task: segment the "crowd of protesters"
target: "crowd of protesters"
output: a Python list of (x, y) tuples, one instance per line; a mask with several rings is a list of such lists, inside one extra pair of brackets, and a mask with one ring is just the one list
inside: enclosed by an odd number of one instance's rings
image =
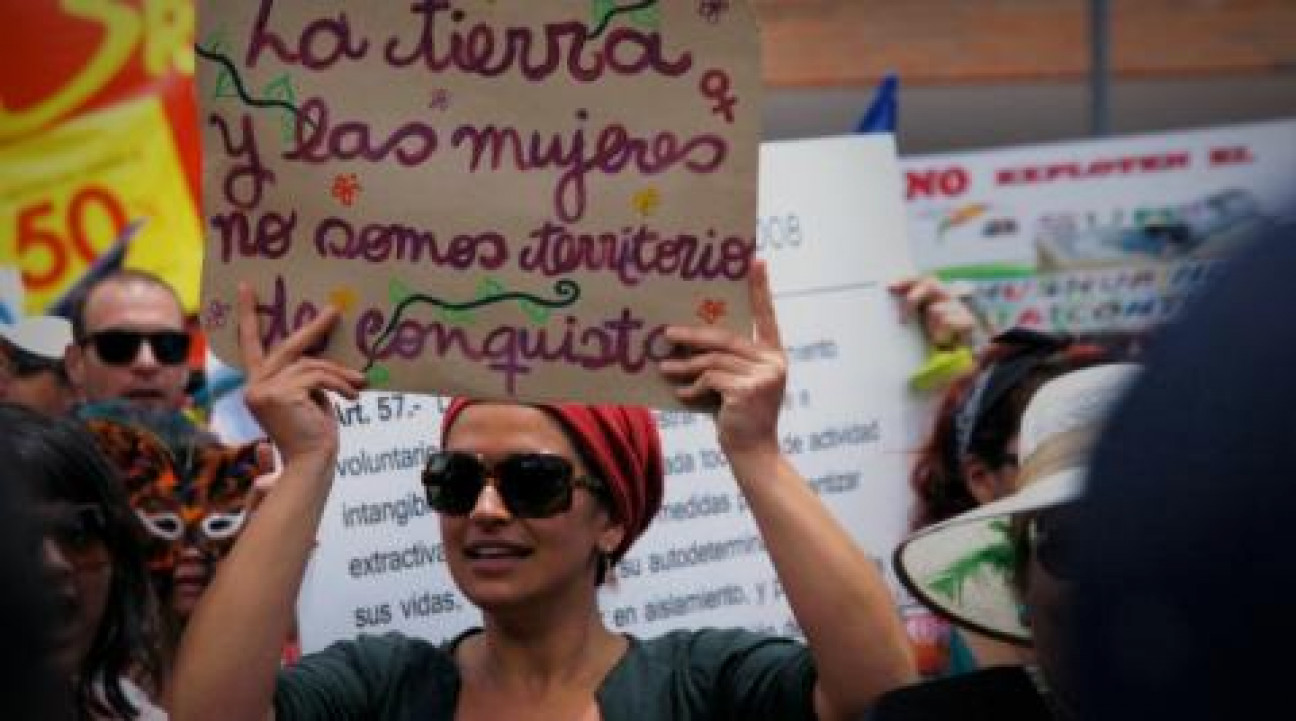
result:
[[(203, 427), (191, 409), (193, 337), (178, 296), (164, 280), (140, 271), (119, 271), (88, 286), (68, 319), (38, 316), (0, 325), (0, 457), (17, 479), (0, 499), (6, 536), (4, 577), (43, 579), (7, 602), (32, 622), (25, 635), (35, 649), (17, 710), (42, 718), (607, 718), (1030, 719), (1119, 718), (1122, 707), (1150, 713), (1177, 678), (1199, 678), (1175, 718), (1205, 718), (1234, 702), (1235, 675), (1202, 676), (1256, 641), (1217, 629), (1201, 639), (1185, 626), (1211, 614), (1175, 594), (1185, 582), (1221, 600), (1233, 582), (1196, 572), (1178, 545), (1132, 555), (1146, 523), (1179, 538), (1214, 522), (1272, 551), (1281, 553), (1279, 443), (1290, 429), (1283, 384), (1249, 375), (1245, 362), (1280, 370), (1296, 344), (1242, 319), (1281, 298), (1278, 272), (1295, 266), (1280, 238), (1258, 244), (1199, 303), (1168, 328), (1142, 368), (1072, 338), (1016, 328), (979, 343), (974, 361), (942, 389), (928, 436), (914, 453), (912, 533), (894, 550), (894, 570), (908, 593), (951, 625), (949, 665), (923, 679), (883, 575), (831, 515), (779, 447), (777, 427), (788, 369), (763, 263), (751, 274), (754, 330), (750, 336), (706, 327), (671, 327), (667, 338), (688, 351), (659, 369), (684, 402), (712, 414), (721, 445), (806, 639), (797, 641), (736, 629), (685, 630), (646, 640), (610, 631), (598, 611), (597, 590), (662, 505), (663, 455), (653, 416), (641, 408), (569, 404), (523, 405), (457, 398), (443, 418), (439, 445), (421, 476), (428, 504), (437, 513), (453, 582), (482, 613), (482, 625), (440, 645), (395, 634), (347, 641), (299, 659), (284, 657), (294, 629), (293, 606), (332, 478), (340, 431), (325, 391), (352, 400), (366, 387), (362, 373), (306, 353), (328, 339), (338, 314), (329, 310), (273, 348), (263, 348), (251, 291), (243, 290), (239, 315), (247, 404), (268, 436), (262, 442), (229, 446)], [(977, 341), (977, 318), (940, 283), (920, 278), (893, 286), (903, 318), (918, 318), (932, 347), (945, 349)], [(1216, 505), (1217, 484), (1248, 481), (1273, 504)], [(1156, 654), (1131, 660), (1126, 645), (1159, 641), (1183, 655), (1152, 674)], [(1144, 613), (1142, 626), (1122, 616), (1151, 598), (1181, 625), (1168, 631)], [(1247, 415), (1244, 398), (1262, 413), (1232, 433), (1219, 433), (1220, 414)], [(1207, 363), (1206, 335), (1239, 338), (1225, 358)], [(1170, 487), (1185, 481), (1185, 520), (1165, 513)], [(1238, 446), (1228, 463), (1249, 477), (1232, 477), (1209, 449), (1214, 441)], [(1256, 592), (1248, 632), (1280, 611)], [(1247, 582), (1287, 584), (1276, 559)], [(1158, 414), (1171, 416), (1198, 445), (1177, 443)], [(1250, 568), (1236, 552), (1218, 553), (1220, 567)], [(1119, 608), (1110, 598), (1142, 594)], [(1250, 432), (1263, 420), (1275, 433)]]

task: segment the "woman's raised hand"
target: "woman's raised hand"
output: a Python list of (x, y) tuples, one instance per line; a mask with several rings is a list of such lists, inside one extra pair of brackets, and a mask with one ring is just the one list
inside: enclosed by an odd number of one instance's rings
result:
[(365, 382), (364, 374), (333, 361), (312, 357), (309, 351), (323, 345), (341, 316), (332, 306), (292, 334), (285, 340), (267, 351), (262, 342), (254, 294), (247, 285), (239, 284), (239, 341), (247, 384), (244, 401), (278, 448), (286, 465), (296, 460), (313, 460), (331, 463), (338, 449), (338, 427), (333, 407), (324, 391), (331, 391), (352, 400), (356, 399)]
[(676, 385), (677, 396), (687, 405), (714, 410), (720, 446), (731, 458), (735, 453), (778, 452), (777, 423), (786, 385), (787, 360), (781, 341), (766, 264), (756, 259), (749, 278), (754, 330), (749, 338), (718, 327), (673, 326), (667, 329), (666, 338), (687, 351), (687, 357), (666, 360), (661, 363), (662, 373)]

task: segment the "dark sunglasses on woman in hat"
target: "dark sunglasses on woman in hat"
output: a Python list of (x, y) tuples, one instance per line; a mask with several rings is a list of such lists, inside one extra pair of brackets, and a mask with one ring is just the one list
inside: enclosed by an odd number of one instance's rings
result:
[(154, 358), (162, 365), (177, 365), (185, 362), (190, 352), (191, 338), (185, 331), (173, 330), (153, 331), (149, 332), (123, 329), (108, 329), (90, 334), (80, 340), (80, 345), (92, 345), (96, 354), (104, 363), (111, 365), (128, 365), (136, 359), (143, 344), (147, 342)]
[(1077, 507), (1076, 503), (1067, 503), (1014, 517), (1009, 533), (1014, 551), (1020, 558), (1034, 558), (1040, 567), (1058, 580), (1069, 580), (1074, 572), (1073, 550)]
[(438, 451), (430, 454), (421, 478), (429, 506), (440, 513), (452, 516), (466, 516), (472, 511), (482, 490), (490, 479), (510, 514), (519, 518), (546, 518), (570, 510), (575, 487), (581, 487), (597, 494), (605, 491), (605, 484), (590, 476), (577, 476), (573, 462), (559, 455), (533, 452), (511, 454), (488, 466), (479, 455), (457, 451)]

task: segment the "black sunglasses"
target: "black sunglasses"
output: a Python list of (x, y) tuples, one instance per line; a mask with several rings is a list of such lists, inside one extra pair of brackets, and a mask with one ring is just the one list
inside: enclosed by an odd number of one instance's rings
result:
[(574, 465), (564, 457), (545, 453), (518, 453), (509, 455), (489, 466), (478, 456), (467, 452), (441, 451), (430, 454), (422, 478), (429, 507), (441, 513), (453, 516), (465, 516), (471, 513), (488, 478), (495, 478), (495, 487), (510, 514), (519, 518), (545, 518), (567, 511), (571, 506), (574, 488), (582, 487), (596, 493), (604, 488), (601, 482), (589, 476), (576, 476)]
[(146, 332), (126, 330), (106, 330), (93, 333), (82, 340), (82, 344), (91, 344), (102, 361), (111, 365), (125, 365), (134, 361), (143, 343), (148, 342), (154, 357), (162, 365), (176, 365), (184, 362), (189, 357), (191, 338), (185, 331), (162, 331)]
[(1074, 561), (1072, 548), (1077, 507), (1076, 504), (1066, 504), (1033, 514), (1025, 520), (1023, 541), (1027, 544), (1027, 548), (1042, 568), (1057, 579), (1067, 580), (1072, 577), (1074, 570)]

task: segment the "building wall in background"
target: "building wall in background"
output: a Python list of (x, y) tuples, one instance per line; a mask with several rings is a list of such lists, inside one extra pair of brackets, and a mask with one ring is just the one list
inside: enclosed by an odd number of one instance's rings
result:
[[(1089, 136), (1089, 0), (752, 0), (764, 23), (766, 95), (764, 119), (767, 139), (813, 137), (851, 131), (868, 105), (877, 81), (890, 70), (901, 78), (899, 145), (904, 155), (1077, 139)], [(1112, 85), (1110, 91), (1110, 127), (1113, 134), (1152, 132), (1296, 117), (1296, 0), (1110, 0)]]
[[(1089, 89), (1084, 83), (1004, 83), (939, 87), (908, 85), (901, 79), (898, 143), (903, 155), (1072, 140), (1089, 136)], [(1273, 119), (1296, 118), (1296, 73), (1216, 78), (1117, 81), (1111, 88), (1111, 133), (1122, 134), (1180, 130)], [(873, 88), (767, 89), (764, 116), (764, 136), (770, 140), (813, 137), (851, 132), (871, 100)]]
[[(885, 72), (895, 70), (913, 85), (983, 84), (1010, 81), (1075, 80), (1086, 76), (1089, 58), (1088, 24), (1089, 0), (751, 0), (764, 25), (766, 83), (775, 88), (871, 85)], [(1112, 60), (1115, 74), (1121, 78), (1192, 76), (1223, 73), (1267, 73), (1296, 70), (1296, 3), (1291, 0), (1109, 0), (1112, 23)]]

